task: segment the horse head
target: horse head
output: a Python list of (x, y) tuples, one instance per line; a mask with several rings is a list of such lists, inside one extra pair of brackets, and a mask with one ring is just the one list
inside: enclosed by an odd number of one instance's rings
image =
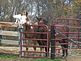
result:
[[(28, 12), (22, 12), (22, 13), (17, 15), (13, 15), (13, 19), (14, 17), (16, 19), (15, 24), (17, 24), (22, 27), (29, 27), (27, 26), (32, 25), (31, 21), (28, 16)], [(31, 28), (32, 28), (32, 27), (31, 26)]]

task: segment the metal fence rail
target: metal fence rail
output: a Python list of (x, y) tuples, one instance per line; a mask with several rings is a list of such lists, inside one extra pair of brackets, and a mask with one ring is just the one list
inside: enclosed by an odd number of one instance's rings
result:
[[(22, 35), (20, 36), (21, 42), (20, 42), (20, 55), (21, 55), (21, 57), (31, 57), (31, 58), (48, 58), (49, 55), (49, 50), (48, 49), (49, 49), (49, 38), (48, 35), (49, 35), (48, 29), (47, 28), (43, 30), (48, 30), (44, 32), (22, 32), (20, 33)], [(45, 35), (46, 37), (43, 39), (40, 36), (38, 39), (37, 37), (31, 37), (30, 39), (29, 37), (23, 37), (23, 35), (27, 34), (26, 35), (30, 35), (31, 36), (32, 33), (34, 36), (37, 35), (37, 36), (42, 34), (42, 36)], [(41, 24), (40, 27), (44, 28), (43, 27), (47, 27), (44, 25), (42, 26)], [(25, 49), (25, 50), (22, 48), (25, 47), (28, 48), (28, 50)], [(39, 27), (39, 25), (38, 26), (33, 26), (33, 27)], [(40, 45), (39, 43), (40, 43), (40, 40), (42, 44)], [(37, 43), (37, 44), (34, 44), (34, 43)], [(34, 50), (34, 47), (36, 50)], [(40, 50), (43, 49), (43, 51)], [(47, 54), (47, 56), (44, 55)], [(45, 43), (44, 45), (43, 43)], [(45, 49), (47, 50), (45, 51)], [(34, 30), (35, 30), (35, 29)], [(33, 42), (33, 43), (32, 43)], [(39, 44), (39, 45), (38, 45)]]

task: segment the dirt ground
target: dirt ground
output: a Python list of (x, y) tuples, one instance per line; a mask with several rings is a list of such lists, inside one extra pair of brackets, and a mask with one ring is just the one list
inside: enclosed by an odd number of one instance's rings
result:
[(64, 60), (67, 61), (81, 61), (81, 56), (69, 56)]
[[(63, 58), (63, 61), (81, 61), (81, 49), (76, 49), (78, 50), (73, 50), (71, 55), (71, 56), (68, 56), (67, 58)], [(19, 49), (19, 47), (0, 47), (0, 52), (11, 53), (16, 53), (14, 54), (18, 53)], [(0, 57), (0, 61), (33, 61), (33, 59), (26, 58), (22, 58), (10, 59), (1, 59)], [(73, 54), (75, 55), (73, 56), (72, 57)], [(79, 56), (78, 57), (78, 55), (79, 55)]]

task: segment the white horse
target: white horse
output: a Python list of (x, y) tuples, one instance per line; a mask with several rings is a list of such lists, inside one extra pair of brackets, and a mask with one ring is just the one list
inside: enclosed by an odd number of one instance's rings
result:
[[(19, 24), (18, 25), (19, 28), (23, 28), (25, 32), (32, 32), (29, 30), (32, 30), (34, 28), (30, 25), (32, 25), (32, 21), (29, 19), (28, 15), (25, 14), (21, 15), (23, 14), (19, 14), (17, 15), (13, 15), (13, 19), (14, 17), (16, 19), (15, 24)], [(30, 34), (25, 34), (24, 33), (24, 38), (28, 37), (26, 36)], [(29, 40), (26, 40), (25, 43), (28, 44), (29, 42)], [(26, 47), (26, 51), (28, 51), (28, 47)], [(32, 35), (30, 35), (30, 36), (31, 36)], [(23, 45), (23, 42), (22, 43)]]
[[(23, 28), (23, 24), (28, 23), (26, 24), (32, 25), (32, 21), (29, 19), (28, 15), (19, 14), (17, 15), (13, 15), (13, 19), (14, 17), (16, 19), (15, 24), (18, 24), (19, 26), (19, 28)], [(32, 27), (31, 26), (31, 28), (32, 28)]]

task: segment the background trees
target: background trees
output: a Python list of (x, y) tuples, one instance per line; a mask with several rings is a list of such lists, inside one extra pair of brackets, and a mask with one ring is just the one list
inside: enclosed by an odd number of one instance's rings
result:
[(9, 21), (14, 20), (12, 18), (13, 14), (18, 14), (24, 10), (27, 10), (29, 14), (29, 15), (31, 18), (32, 21), (35, 17), (35, 16), (44, 17), (47, 21), (51, 22), (54, 21), (55, 18), (63, 16), (66, 17), (80, 17), (81, 9), (81, 0), (0, 0), (0, 20), (3, 21)]

